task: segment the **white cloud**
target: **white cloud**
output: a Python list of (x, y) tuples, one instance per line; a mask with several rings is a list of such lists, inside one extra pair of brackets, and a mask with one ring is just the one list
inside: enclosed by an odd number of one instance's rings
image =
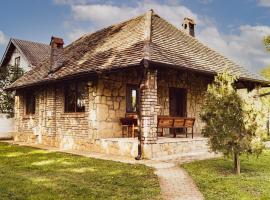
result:
[(261, 68), (266, 66), (270, 64), (270, 55), (265, 49), (262, 41), (264, 36), (270, 35), (270, 27), (266, 26), (257, 26), (243, 25), (239, 27), (239, 33), (232, 35), (233, 34), (228, 35), (220, 33), (217, 28), (213, 26), (211, 27), (207, 27), (201, 30), (198, 34), (198, 38), (204, 43), (210, 47), (216, 50), (229, 58), (246, 67), (250, 70), (254, 72), (258, 72)]
[(266, 7), (270, 7), (270, 0), (256, 0), (258, 1), (258, 5), (261, 6)]
[(0, 29), (0, 47), (2, 45), (6, 45), (8, 41), (7, 37), (6, 37), (2, 31)]
[(73, 29), (71, 32), (67, 33), (67, 36), (70, 41), (74, 41), (82, 36), (87, 33), (87, 31), (79, 28), (80, 29)]
[(189, 17), (195, 19), (197, 24), (201, 24), (204, 22), (198, 18), (198, 16), (185, 6), (180, 5), (160, 4), (156, 2), (140, 1), (142, 2), (138, 2), (136, 7), (127, 6), (123, 5), (124, 6), (117, 6), (108, 4), (74, 5), (71, 6), (73, 17), (75, 20), (88, 21), (96, 28), (100, 28), (106, 26), (123, 21), (132, 17), (145, 13), (147, 10), (152, 9), (161, 16), (165, 18), (176, 26), (180, 27), (181, 24), (184, 17)]

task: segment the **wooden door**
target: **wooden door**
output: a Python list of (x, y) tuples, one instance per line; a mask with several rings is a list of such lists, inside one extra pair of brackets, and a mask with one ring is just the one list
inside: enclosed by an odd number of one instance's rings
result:
[(170, 88), (169, 93), (169, 108), (170, 116), (181, 117), (186, 117), (187, 115), (187, 90), (183, 88)]
[[(181, 88), (170, 88), (169, 93), (169, 110), (170, 116), (175, 117), (186, 117), (187, 115), (187, 89)], [(183, 128), (175, 130), (178, 132), (183, 132)], [(170, 133), (173, 134), (173, 130), (170, 130)]]

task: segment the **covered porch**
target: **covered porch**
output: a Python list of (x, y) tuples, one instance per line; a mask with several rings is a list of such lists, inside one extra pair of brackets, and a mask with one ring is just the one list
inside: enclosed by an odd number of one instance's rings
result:
[(201, 125), (199, 117), (200, 109), (202, 102), (203, 94), (206, 90), (209, 81), (205, 75), (192, 73), (187, 71), (170, 69), (163, 69), (152, 65), (143, 69), (138, 75), (140, 81), (137, 85), (126, 83), (126, 110), (124, 117), (120, 117), (121, 131), (121, 137), (109, 138), (101, 139), (99, 142), (107, 147), (111, 145), (113, 146), (108, 152), (117, 152), (120, 154), (138, 156), (138, 143), (140, 143), (143, 158), (152, 158), (177, 154), (186, 153), (203, 150), (206, 151), (208, 150), (206, 139), (200, 136)]

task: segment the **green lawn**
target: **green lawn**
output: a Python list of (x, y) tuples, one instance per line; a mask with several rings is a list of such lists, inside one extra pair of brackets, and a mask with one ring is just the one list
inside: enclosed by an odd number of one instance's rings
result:
[(66, 200), (73, 199), (143, 199), (160, 199), (160, 190), (158, 180), (152, 169), (141, 165), (132, 165), (109, 161), (88, 158), (62, 153), (56, 153), (38, 149), (0, 143), (0, 200), (25, 199), (38, 199), (45, 200), (62, 199)]
[(193, 178), (200, 190), (203, 194), (206, 200), (258, 200), (270, 200), (270, 151), (266, 150), (259, 158), (252, 156), (241, 156), (241, 162), (242, 174), (239, 176), (235, 176), (232, 172), (232, 161), (228, 159), (213, 159), (204, 161), (200, 161), (182, 165), (189, 173)]

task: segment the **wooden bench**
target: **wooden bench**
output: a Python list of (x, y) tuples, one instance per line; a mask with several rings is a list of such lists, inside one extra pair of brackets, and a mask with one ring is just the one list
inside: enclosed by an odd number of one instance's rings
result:
[(161, 132), (158, 131), (158, 135), (160, 132), (162, 137), (163, 135), (164, 128), (169, 128), (174, 130), (174, 137), (176, 137), (176, 130), (180, 128), (182, 128), (184, 129), (186, 134), (186, 138), (188, 137), (188, 133), (187, 129), (190, 128), (191, 128), (192, 139), (193, 137), (193, 127), (195, 122), (195, 118), (182, 117), (178, 117), (162, 116), (158, 116), (158, 129), (161, 129)]

